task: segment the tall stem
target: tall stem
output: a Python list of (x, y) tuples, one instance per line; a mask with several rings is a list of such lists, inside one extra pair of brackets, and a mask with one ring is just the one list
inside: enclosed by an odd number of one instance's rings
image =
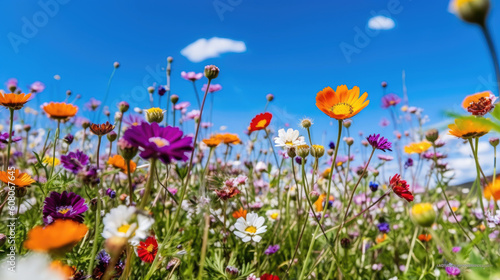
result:
[(100, 187), (98, 191), (97, 203), (97, 207), (95, 215), (96, 223), (95, 221), (94, 235), (94, 239), (91, 253), (90, 258), (90, 263), (87, 272), (87, 274), (92, 275), (93, 267), (98, 247), (99, 228), (100, 224), (101, 216), (101, 199), (99, 191), (100, 191)]
[(198, 108), (201, 108), (200, 100), (199, 95), (197, 90), (195, 81), (193, 79), (193, 86), (195, 93), (196, 98), (198, 106)]
[(128, 159), (124, 159), (126, 160), (127, 174), (128, 181), (129, 185), (129, 206), (133, 205), (134, 196), (133, 193), (133, 187), (131, 175), (130, 160)]
[(14, 110), (10, 108), (10, 119), (9, 132), (9, 136), (7, 152), (7, 158), (6, 162), (4, 166), (4, 171), (7, 171), (7, 169), (10, 163), (10, 155), (12, 139), (13, 124), (14, 118)]
[(480, 25), (480, 26), (487, 43), (490, 53), (491, 57), (494, 67), (496, 77), (497, 93), (498, 94), (500, 94), (500, 68), (498, 60), (498, 58), (492, 38), (488, 28), (487, 29), (486, 23), (484, 23)]
[(152, 158), (150, 162), (150, 165), (148, 177), (145, 188), (143, 196), (141, 199), (140, 207), (138, 208), (143, 209), (144, 209), (147, 204), (151, 191), (152, 186), (154, 181), (154, 174), (155, 176), (154, 170), (156, 167), (156, 159)]
[(52, 178), (53, 173), (55, 169), (55, 158), (57, 142), (59, 138), (60, 130), (60, 122), (58, 119), (57, 124), (57, 130), (56, 130), (54, 143), (53, 152), (52, 165), (51, 174), (50, 178)]

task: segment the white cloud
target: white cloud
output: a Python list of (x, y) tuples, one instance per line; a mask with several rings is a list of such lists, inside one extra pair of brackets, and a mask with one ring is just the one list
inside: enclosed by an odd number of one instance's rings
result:
[(379, 15), (380, 16), (376, 16), (369, 19), (368, 24), (369, 28), (376, 30), (389, 30), (394, 28), (395, 26), (395, 22), (390, 18)]
[(181, 50), (181, 54), (191, 61), (194, 62), (200, 62), (209, 58), (219, 57), (221, 54), (230, 52), (241, 53), (246, 51), (246, 44), (242, 41), (237, 41), (225, 38), (213, 37), (208, 40), (204, 38), (199, 39), (185, 47), (185, 48)]

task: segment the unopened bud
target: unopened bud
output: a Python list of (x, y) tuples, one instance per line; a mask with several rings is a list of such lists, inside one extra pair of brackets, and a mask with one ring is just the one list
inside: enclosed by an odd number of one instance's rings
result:
[(210, 80), (217, 78), (220, 70), (219, 69), (219, 68), (214, 65), (207, 65), (209, 66), (205, 66), (204, 73), (205, 77), (206, 77)]

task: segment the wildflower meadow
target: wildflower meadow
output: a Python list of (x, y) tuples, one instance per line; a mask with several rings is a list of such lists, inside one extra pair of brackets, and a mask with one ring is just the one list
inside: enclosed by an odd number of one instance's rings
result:
[[(83, 95), (70, 91), (52, 90), (40, 81), (25, 86), (22, 77), (8, 79), (0, 92), (0, 155), (1, 161), (0, 182), (0, 280), (165, 279), (234, 279), (245, 280), (316, 279), (500, 279), (500, 179), (496, 173), (500, 126), (500, 107), (498, 103), (500, 72), (497, 54), (490, 30), (489, 17), (498, 12), (488, 0), (454, 0), (450, 5), (463, 29), (474, 29), (489, 59), (486, 63), (495, 80), (487, 89), (454, 96), (452, 102), (462, 104), (458, 111), (442, 105), (445, 122), (435, 123), (424, 114), (425, 107), (413, 105), (413, 97), (403, 89), (390, 88), (392, 76), (380, 81), (376, 93), (331, 76), (329, 83), (313, 85), (316, 90), (302, 94), (302, 116), (287, 124), (279, 120), (280, 109), (272, 105), (281, 97), (264, 93), (253, 93), (253, 101), (260, 111), (237, 120), (244, 125), (225, 127), (232, 117), (217, 118), (213, 108), (223, 94), (230, 103), (231, 93), (224, 92), (221, 78), (230, 79), (232, 74), (216, 63), (204, 66), (193, 64), (191, 69), (177, 69), (175, 55), (167, 58), (161, 70), (165, 82), (147, 86), (148, 106), (137, 104), (126, 98), (111, 104), (113, 88), (120, 80), (121, 70), (130, 66), (116, 62), (107, 66), (111, 72), (107, 86), (98, 93)], [(473, 177), (457, 183), (461, 176), (453, 164), (463, 160), (454, 156), (460, 152), (467, 155), (467, 169)], [(173, 77), (182, 78), (184, 89), (181, 94), (171, 81)], [(357, 132), (362, 116), (371, 133)], [(301, 82), (298, 77), (289, 77), (291, 83)], [(233, 111), (241, 105), (228, 103)], [(315, 112), (316, 118), (307, 117), (308, 112)], [(375, 109), (374, 100), (382, 104)], [(2, 69), (9, 76), (9, 67)]]

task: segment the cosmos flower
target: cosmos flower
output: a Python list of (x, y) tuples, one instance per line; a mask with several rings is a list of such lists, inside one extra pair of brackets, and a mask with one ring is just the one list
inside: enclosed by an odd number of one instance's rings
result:
[(478, 116), (483, 116), (490, 112), (494, 107), (493, 103), (495, 102), (496, 98), (491, 92), (487, 91), (482, 92), (467, 96), (462, 103), (462, 107), (466, 110), (473, 115)]
[(92, 111), (96, 111), (99, 107), (101, 105), (101, 101), (97, 100), (96, 99), (92, 97), (86, 104), (85, 102), (85, 106), (88, 110)]
[(372, 134), (366, 138), (369, 143), (374, 149), (378, 149), (383, 151), (384, 153), (386, 149), (387, 150), (392, 151), (391, 148), (392, 143), (388, 141), (389, 140), (383, 137), (380, 137), (380, 134)]
[[(123, 173), (127, 174), (127, 167), (125, 159), (121, 156), (119, 155), (115, 155), (109, 158), (107, 163), (115, 168), (116, 168), (120, 169)], [(134, 161), (130, 160), (130, 172), (133, 173), (136, 169), (137, 164)]]
[(23, 93), (16, 94), (18, 93), (4, 93), (0, 91), (0, 105), (13, 110), (18, 110), (22, 108), (31, 98), (31, 93), (27, 94)]
[(185, 101), (183, 102), (177, 103), (174, 107), (175, 110), (181, 110), (186, 109), (191, 105), (190, 102)]
[(189, 158), (185, 154), (192, 151), (192, 137), (183, 136), (182, 130), (170, 126), (164, 127), (159, 126), (157, 123), (143, 123), (140, 125), (132, 127), (125, 131), (123, 138), (131, 144), (139, 148), (140, 152), (140, 156), (144, 159), (156, 158), (161, 160), (164, 164), (169, 164), (173, 159), (181, 161), (185, 161)]
[(377, 155), (377, 156), (380, 160), (387, 161), (392, 161), (393, 159), (393, 157), (388, 155)]
[(448, 125), (449, 130), (449, 134), (464, 139), (468, 139), (476, 137), (480, 137), (486, 134), (490, 131), (491, 127), (484, 123), (471, 118), (456, 118), (454, 124)]
[(263, 217), (259, 217), (258, 214), (252, 212), (247, 214), (246, 218), (240, 217), (236, 222), (234, 226), (235, 228), (234, 233), (237, 237), (241, 238), (244, 243), (248, 242), (252, 240), (255, 242), (260, 242), (263, 237), (259, 236), (267, 231), (267, 226), (264, 226), (265, 220)]
[(102, 136), (107, 134), (112, 131), (115, 127), (115, 126), (111, 124), (107, 121), (106, 123), (102, 124), (98, 124), (92, 123), (90, 126), (90, 131), (94, 134), (98, 136)]
[[(209, 89), (208, 87), (208, 92), (211, 93), (212, 93), (222, 90), (222, 86), (219, 84), (210, 84)], [(207, 84), (204, 84), (201, 90), (204, 92), (207, 90)]]
[(251, 132), (264, 129), (270, 124), (272, 118), (272, 114), (267, 112), (266, 113), (262, 113), (254, 117), (251, 122), (249, 128), (248, 127), (249, 132)]
[(133, 114), (129, 114), (128, 117), (124, 118), (123, 121), (126, 125), (131, 126), (137, 126), (146, 121), (142, 115)]
[(414, 198), (412, 193), (409, 190), (409, 186), (405, 180), (402, 180), (400, 175), (399, 174), (395, 174), (390, 180), (390, 185), (394, 193), (400, 197), (408, 201), (408, 202), (412, 202)]
[(74, 174), (76, 174), (84, 168), (89, 162), (89, 158), (86, 154), (79, 150), (76, 150), (76, 152), (70, 152), (66, 155), (62, 155), (61, 158), (61, 162), (64, 168), (68, 170)]
[(88, 230), (87, 225), (70, 220), (58, 220), (47, 226), (37, 226), (29, 231), (27, 239), (24, 243), (24, 247), (34, 251), (56, 253), (56, 252), (61, 253), (60, 251), (64, 252), (71, 249), (75, 245), (85, 236)]
[(284, 129), (280, 129), (278, 132), (278, 137), (274, 137), (275, 146), (280, 147), (287, 147), (285, 148), (295, 147), (306, 144), (305, 139), (303, 136), (299, 136), (299, 131), (291, 128), (290, 128), (286, 131), (286, 133)]
[(390, 93), (382, 97), (382, 108), (386, 109), (392, 106), (396, 106), (397, 105), (401, 102), (401, 98), (399, 98), (396, 94), (392, 93)]
[(316, 105), (319, 109), (332, 118), (339, 120), (350, 118), (356, 115), (369, 104), (369, 100), (366, 99), (368, 95), (365, 91), (361, 97), (359, 97), (360, 92), (359, 87), (356, 86), (349, 90), (345, 84), (337, 87), (336, 92), (330, 87), (323, 88), (323, 90), (317, 93), (316, 100)]
[[(128, 238), (130, 244), (135, 245), (139, 244), (139, 240), (145, 239), (148, 235), (149, 228), (153, 225), (154, 221), (151, 217), (137, 213), (136, 208), (132, 206), (128, 207), (124, 205), (119, 205), (118, 207), (111, 209), (109, 213), (103, 218), (104, 229), (101, 235), (106, 239), (114, 237)], [(137, 219), (133, 219), (135, 215)]]
[(417, 153), (418, 154), (422, 153), (428, 150), (432, 145), (431, 143), (426, 141), (421, 141), (423, 142), (410, 143), (412, 144), (407, 145), (404, 147), (404, 151), (409, 154)]
[(156, 238), (153, 236), (149, 236), (144, 243), (141, 241), (139, 245), (137, 247), (137, 254), (139, 258), (143, 261), (147, 263), (152, 263), (154, 260), (156, 256), (158, 249), (158, 244)]
[(460, 273), (461, 272), (459, 268), (455, 266), (451, 266), (453, 265), (449, 266), (446, 266), (445, 269), (446, 273), (451, 276), (458, 276)]
[(78, 111), (78, 107), (74, 105), (65, 103), (63, 102), (50, 102), (50, 103), (43, 105), (43, 107), (42, 108), (49, 118), (60, 121), (66, 121), (75, 116)]
[(45, 85), (41, 82), (39, 81), (35, 81), (37, 82), (32, 83), (29, 88), (31, 93), (40, 93), (45, 89)]
[(181, 77), (186, 80), (193, 81), (193, 82), (202, 78), (203, 77), (203, 73), (189, 72), (182, 71), (181, 73)]
[[(0, 131), (0, 142), (6, 144), (10, 143), (9, 142), (9, 134), (8, 132), (2, 133)], [(22, 140), (22, 137), (16, 137), (14, 136), (15, 132), (16, 131), (12, 131), (12, 140), (11, 138), (12, 143), (18, 142), (18, 141)]]
[(83, 223), (84, 220), (83, 215), (88, 209), (84, 199), (76, 193), (71, 192), (63, 191), (63, 193), (53, 192), (50, 193), (49, 197), (46, 198), (43, 209), (43, 219), (45, 224), (47, 225), (52, 223), (56, 220), (72, 220), (76, 222)]

